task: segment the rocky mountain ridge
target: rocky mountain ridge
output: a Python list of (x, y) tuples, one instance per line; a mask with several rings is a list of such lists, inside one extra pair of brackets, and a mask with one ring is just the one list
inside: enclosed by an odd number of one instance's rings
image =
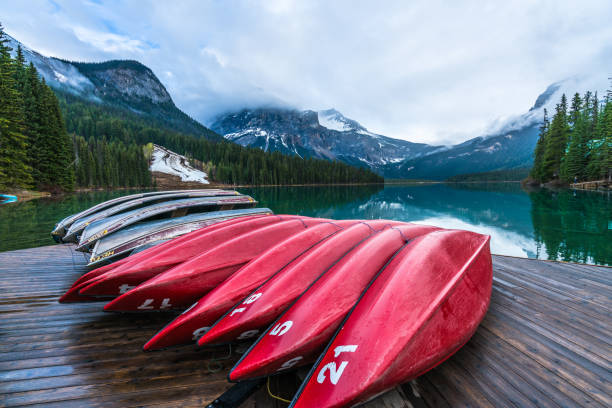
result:
[(331, 160), (339, 160), (356, 166), (367, 167), (380, 171), (387, 164), (400, 162), (405, 159), (423, 156), (444, 148), (440, 146), (433, 146), (391, 138), (370, 132), (356, 121), (345, 117), (339, 112), (333, 109), (319, 111), (276, 108), (261, 108), (257, 109), (246, 109), (220, 116), (212, 123), (211, 128), (229, 140), (244, 146), (258, 147), (266, 151), (276, 151), (286, 154), (294, 154), (304, 158), (321, 158)]
[(39, 73), (56, 92), (64, 92), (91, 101), (125, 109), (138, 114), (150, 117), (174, 129), (203, 137), (220, 140), (218, 136), (177, 108), (167, 90), (151, 69), (137, 61), (131, 60), (114, 60), (97, 63), (72, 62), (52, 57), (45, 56), (25, 46), (5, 32), (6, 37), (14, 55), (20, 45), (27, 63), (32, 62)]

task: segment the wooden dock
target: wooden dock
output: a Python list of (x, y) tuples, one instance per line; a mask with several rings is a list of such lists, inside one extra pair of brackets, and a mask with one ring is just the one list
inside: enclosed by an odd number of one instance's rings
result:
[[(172, 407), (205, 406), (231, 386), (224, 378), (239, 355), (227, 346), (204, 350), (191, 346), (151, 353), (141, 352), (141, 345), (174, 316), (160, 313), (119, 315), (102, 312), (102, 303), (58, 304), (56, 299), (86, 270), (84, 256), (63, 245), (31, 249), (0, 253), (0, 289), (3, 294), (0, 304), (0, 407), (25, 406), (87, 407), (108, 406), (126, 407), (137, 406)], [(490, 310), (474, 337), (453, 357), (431, 372), (368, 403), (366, 407), (608, 407), (612, 406), (612, 317), (612, 268), (494, 256), (494, 286)], [(299, 383), (295, 375), (274, 379), (269, 384), (274, 393), (289, 399)], [(265, 386), (240, 407), (287, 407), (286, 403), (269, 397)]]

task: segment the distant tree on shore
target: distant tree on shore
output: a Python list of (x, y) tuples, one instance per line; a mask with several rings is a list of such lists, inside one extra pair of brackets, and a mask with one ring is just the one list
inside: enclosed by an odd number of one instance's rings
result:
[(573, 96), (568, 113), (567, 98), (563, 95), (560, 102), (556, 107), (554, 115), (550, 123), (545, 109), (544, 116), (534, 154), (534, 164), (530, 174), (531, 179), (541, 183), (553, 181), (568, 182), (594, 180), (611, 177), (612, 169), (612, 85), (604, 100), (599, 100), (597, 93), (586, 92), (582, 97), (577, 93)]

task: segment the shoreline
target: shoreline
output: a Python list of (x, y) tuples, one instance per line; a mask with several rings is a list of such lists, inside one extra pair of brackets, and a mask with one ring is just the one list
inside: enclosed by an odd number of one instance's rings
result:
[[(562, 189), (584, 191), (601, 192), (607, 192), (611, 189), (606, 187), (600, 189), (601, 185), (609, 185), (607, 181), (600, 180), (596, 181), (582, 182), (555, 186), (543, 184), (539, 185), (526, 185), (520, 180), (460, 181), (418, 180), (386, 180), (382, 183), (329, 183), (309, 184), (305, 183), (291, 184), (225, 184), (219, 183), (203, 184), (197, 188), (205, 189), (222, 188), (220, 189), (249, 188), (290, 187), (309, 187), (360, 186), (376, 186), (425, 185), (445, 184), (452, 185), (477, 184), (521, 184), (530, 189), (547, 189), (560, 190)], [(194, 186), (182, 186), (176, 183), (176, 185), (160, 187), (140, 187), (136, 186), (126, 187), (114, 187), (110, 188), (100, 187), (86, 187), (76, 188), (72, 191), (66, 192), (53, 193), (45, 191), (29, 190), (9, 190), (5, 193), (14, 195), (18, 197), (18, 202), (28, 201), (33, 199), (53, 197), (60, 197), (68, 194), (93, 192), (112, 191), (138, 190), (149, 191), (162, 191), (188, 189), (194, 189)], [(586, 185), (594, 185), (595, 188), (584, 187)]]

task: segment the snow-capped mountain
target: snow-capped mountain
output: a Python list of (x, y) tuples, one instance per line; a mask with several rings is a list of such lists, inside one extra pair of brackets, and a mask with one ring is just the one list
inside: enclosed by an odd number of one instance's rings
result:
[(18, 41), (5, 33), (12, 54), (15, 56), (18, 46), (21, 46), (26, 61), (33, 63), (39, 73), (54, 90), (72, 95), (85, 100), (106, 104), (111, 106), (129, 110), (131, 112), (151, 117), (178, 130), (213, 139), (219, 139), (219, 137), (176, 107), (169, 93), (151, 69), (137, 61), (129, 60), (114, 60), (96, 63), (69, 62), (57, 58), (44, 56), (22, 44)]
[(223, 135), (227, 139), (245, 146), (258, 147), (266, 151), (277, 151), (287, 154), (341, 161), (358, 166), (368, 167), (379, 171), (387, 164), (400, 162), (408, 158), (414, 158), (429, 154), (444, 147), (405, 141), (391, 138), (370, 132), (356, 121), (345, 117), (339, 112), (333, 109), (316, 112), (311, 110), (300, 111), (292, 109), (272, 108), (261, 108), (259, 109), (247, 109), (223, 115), (217, 118), (211, 126), (213, 130)]
[(605, 75), (601, 78), (576, 76), (550, 85), (543, 93), (538, 96), (533, 106), (524, 114), (498, 121), (489, 125), (489, 131), (485, 134), (450, 147), (448, 149), (417, 158), (411, 158), (384, 167), (383, 172), (386, 178), (423, 179), (443, 180), (456, 175), (526, 167), (531, 167), (533, 160), (533, 153), (538, 137), (538, 129), (543, 119), (543, 109), (548, 109), (549, 115), (554, 114), (554, 107), (560, 101), (562, 94), (566, 94), (568, 101), (575, 92), (583, 93), (588, 90), (605, 89)]
[(150, 171), (155, 173), (156, 172), (180, 177), (181, 181), (186, 182), (197, 182), (203, 184), (209, 184), (207, 173), (197, 169), (192, 166), (187, 158), (161, 146), (155, 145), (154, 143), (151, 159)]
[(583, 77), (576, 76), (550, 85), (536, 100), (533, 106), (523, 114), (492, 122), (486, 133), (453, 146), (434, 146), (395, 139), (370, 132), (356, 121), (345, 117), (334, 109), (319, 111), (271, 108), (247, 109), (222, 115), (210, 127), (230, 140), (245, 146), (259, 147), (267, 151), (278, 151), (288, 154), (296, 154), (302, 157), (313, 157), (340, 160), (350, 164), (369, 167), (389, 178), (444, 180), (455, 175), (527, 167), (532, 166), (534, 149), (537, 141), (539, 125), (542, 121), (544, 107), (552, 114), (563, 93), (570, 97), (576, 92), (583, 93), (587, 90), (605, 89), (605, 78)]

